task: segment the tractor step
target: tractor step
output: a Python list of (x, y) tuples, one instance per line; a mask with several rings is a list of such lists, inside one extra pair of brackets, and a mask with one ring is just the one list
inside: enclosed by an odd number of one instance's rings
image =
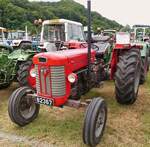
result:
[(88, 106), (88, 103), (84, 102), (79, 101), (81, 100), (76, 101), (78, 100), (68, 100), (66, 104), (64, 105), (66, 106), (75, 108), (86, 107)]

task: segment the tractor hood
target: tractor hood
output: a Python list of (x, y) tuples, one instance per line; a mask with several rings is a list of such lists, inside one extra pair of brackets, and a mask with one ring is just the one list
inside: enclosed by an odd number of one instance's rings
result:
[[(38, 65), (49, 66), (67, 66), (70, 70), (75, 71), (86, 66), (87, 66), (88, 60), (87, 61), (87, 56), (88, 50), (84, 48), (82, 49), (76, 49), (60, 51), (55, 52), (43, 53), (38, 54), (33, 57), (33, 63)], [(95, 58), (95, 54), (96, 54), (94, 50), (92, 50), (91, 53), (91, 62), (94, 62)]]

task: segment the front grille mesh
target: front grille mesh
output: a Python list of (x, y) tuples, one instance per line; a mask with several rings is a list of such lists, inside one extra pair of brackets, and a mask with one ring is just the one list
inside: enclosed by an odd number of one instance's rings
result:
[[(50, 72), (45, 78), (42, 72), (41, 71), (41, 70), (46, 69), (48, 68), (46, 67), (41, 67), (38, 71), (38, 67), (39, 66), (35, 65), (35, 69), (37, 74), (36, 75), (36, 88), (38, 93), (46, 94), (50, 95), (51, 93), (51, 96), (55, 97), (64, 96), (66, 93), (66, 88), (65, 71), (64, 66), (52, 66), (48, 69), (50, 69)], [(40, 72), (40, 76), (39, 74)], [(45, 86), (46, 84), (46, 88)]]
[(52, 91), (52, 95), (55, 96), (61, 96), (65, 95), (66, 87), (65, 79), (65, 75), (64, 66), (60, 66), (56, 67), (57, 66), (53, 66), (49, 69), (51, 69), (51, 79)]

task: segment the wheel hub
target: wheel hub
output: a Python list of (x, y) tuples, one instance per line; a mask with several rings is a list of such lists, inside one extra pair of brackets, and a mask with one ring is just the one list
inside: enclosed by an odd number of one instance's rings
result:
[(35, 104), (31, 97), (24, 96), (22, 99), (21, 103), (20, 112), (22, 116), (26, 119), (30, 118), (34, 113), (36, 108)]
[(105, 116), (106, 115), (105, 112), (104, 107), (100, 112), (97, 119), (96, 123), (95, 134), (96, 137), (99, 137), (101, 133), (104, 126)]

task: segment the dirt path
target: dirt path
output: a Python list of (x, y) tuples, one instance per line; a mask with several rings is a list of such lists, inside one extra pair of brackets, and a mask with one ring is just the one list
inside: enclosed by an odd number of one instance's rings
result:
[(26, 137), (16, 135), (0, 131), (0, 145), (5, 146), (9, 147), (8, 146), (12, 147), (11, 146), (12, 144), (16, 146), (18, 145), (18, 146), (22, 144), (23, 146), (27, 146), (42, 147), (56, 147), (53, 145), (48, 144), (50, 143), (44, 142), (38, 142), (40, 141), (30, 139)]

